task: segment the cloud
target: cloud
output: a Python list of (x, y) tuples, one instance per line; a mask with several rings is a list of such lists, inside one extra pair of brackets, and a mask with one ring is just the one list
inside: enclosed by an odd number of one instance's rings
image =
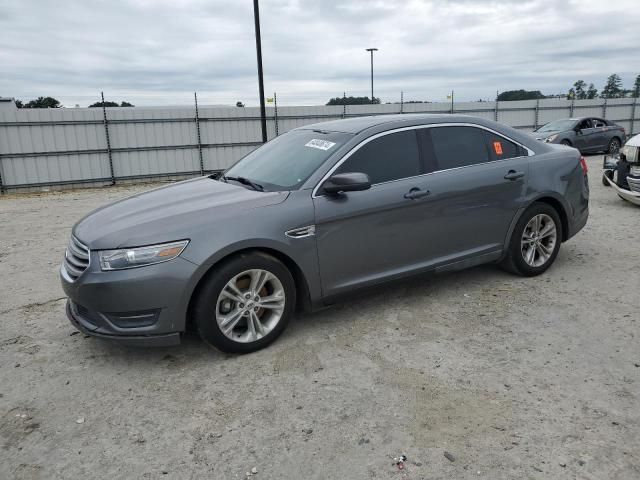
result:
[[(266, 91), (276, 91), (282, 104), (318, 104), (340, 94), (369, 95), (369, 57), (365, 47), (379, 47), (375, 55), (375, 93), (385, 101), (396, 101), (404, 90), (406, 99), (444, 100), (448, 91), (455, 89), (457, 99), (493, 98), (496, 90), (523, 88), (539, 89), (548, 94), (565, 92), (577, 78), (601, 87), (609, 73), (618, 72), (629, 89), (638, 73), (634, 50), (640, 42), (640, 12), (632, 0), (605, 2), (590, 0), (461, 0), (433, 1), (261, 0), (261, 21)], [(258, 103), (252, 3), (215, 0), (67, 0), (61, 3), (44, 0), (5, 1), (0, 12), (0, 62), (3, 72), (0, 78), (0, 95), (28, 98), (49, 94), (69, 105), (96, 102), (102, 89), (109, 99), (130, 101), (138, 105), (190, 104), (194, 90), (204, 102), (232, 104), (239, 99), (249, 104)]]

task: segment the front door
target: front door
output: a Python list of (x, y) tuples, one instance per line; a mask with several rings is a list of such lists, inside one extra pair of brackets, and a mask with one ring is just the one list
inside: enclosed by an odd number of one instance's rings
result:
[(592, 150), (598, 146), (598, 133), (594, 127), (591, 119), (583, 119), (578, 126), (578, 130), (575, 137), (574, 147), (581, 151), (587, 151)]
[(378, 136), (360, 145), (333, 173), (362, 172), (369, 176), (372, 186), (369, 190), (328, 195), (319, 190), (314, 199), (317, 244), (323, 293), (325, 297), (338, 294), (355, 286), (371, 284), (394, 275), (400, 275), (414, 264), (424, 253), (423, 223), (420, 218), (422, 201), (425, 197), (420, 193), (424, 185), (423, 169), (415, 130), (404, 130)]

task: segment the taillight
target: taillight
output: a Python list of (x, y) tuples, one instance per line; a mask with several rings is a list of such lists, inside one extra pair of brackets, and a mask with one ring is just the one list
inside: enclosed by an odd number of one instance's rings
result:
[(582, 155), (580, 158), (580, 164), (582, 168), (584, 175), (586, 176), (588, 172), (588, 167), (585, 159)]

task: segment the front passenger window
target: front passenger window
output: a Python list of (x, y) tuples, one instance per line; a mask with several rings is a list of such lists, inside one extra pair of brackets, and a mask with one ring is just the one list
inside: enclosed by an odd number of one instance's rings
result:
[(371, 184), (375, 184), (419, 175), (421, 175), (420, 158), (415, 130), (407, 130), (381, 136), (365, 144), (352, 155), (337, 169), (335, 173), (358, 172), (366, 173), (369, 177)]
[(591, 128), (591, 122), (589, 119), (585, 119), (587, 120), (584, 120), (580, 123), (578, 128), (581, 130)]

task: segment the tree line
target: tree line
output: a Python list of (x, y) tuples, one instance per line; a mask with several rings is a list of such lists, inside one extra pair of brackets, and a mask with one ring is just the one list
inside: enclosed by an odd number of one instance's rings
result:
[[(45, 97), (40, 97), (26, 102), (16, 99), (15, 102), (17, 108), (61, 108), (62, 106), (59, 100), (49, 96)], [(123, 100), (119, 105), (117, 102), (108, 101), (104, 102), (99, 102), (89, 105), (89, 107), (133, 107), (136, 106)]]

